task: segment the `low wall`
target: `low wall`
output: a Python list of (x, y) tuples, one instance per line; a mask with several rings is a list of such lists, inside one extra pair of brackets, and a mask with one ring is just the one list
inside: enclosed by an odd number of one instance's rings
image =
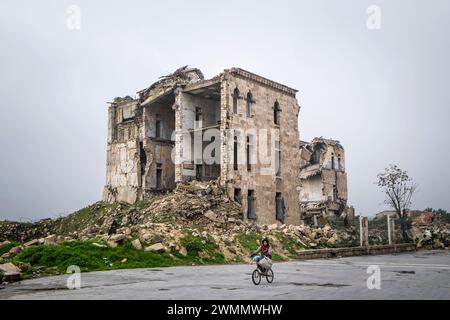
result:
[(393, 245), (384, 245), (361, 247), (330, 248), (322, 249), (315, 249), (300, 251), (298, 253), (298, 259), (310, 259), (327, 258), (346, 257), (351, 256), (372, 255), (376, 255), (389, 254), (403, 252), (416, 251), (416, 247), (415, 244), (397, 244)]

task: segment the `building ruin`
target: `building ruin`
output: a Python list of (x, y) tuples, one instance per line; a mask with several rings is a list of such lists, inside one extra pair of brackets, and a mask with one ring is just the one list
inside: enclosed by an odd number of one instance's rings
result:
[[(108, 110), (107, 177), (102, 199), (111, 202), (122, 201), (131, 203), (149, 198), (153, 193), (174, 189), (178, 183), (194, 180), (204, 181), (215, 180), (225, 189), (229, 197), (242, 204), (242, 217), (244, 221), (254, 221), (259, 224), (285, 223), (297, 225), (304, 221), (303, 215), (312, 213), (310, 209), (302, 210), (307, 202), (328, 200), (329, 190), (325, 190), (327, 195), (316, 197), (315, 186), (300, 176), (307, 169), (306, 162), (311, 161), (306, 154), (310, 148), (306, 145), (299, 150), (298, 116), (300, 107), (296, 98), (297, 90), (239, 68), (226, 69), (221, 74), (206, 80), (200, 70), (186, 66), (167, 76), (162, 77), (146, 89), (137, 92), (137, 97), (115, 98)], [(336, 203), (328, 209), (341, 212), (341, 203), (337, 199), (346, 199), (346, 173), (334, 170), (337, 198), (333, 198)], [(328, 175), (321, 163), (321, 173)], [(343, 149), (341, 161), (343, 167)]]
[(310, 143), (302, 141), (300, 143), (300, 156), (301, 160), (300, 167), (300, 204), (301, 216), (305, 223), (314, 224), (320, 224), (317, 219), (338, 216), (350, 219), (354, 217), (354, 208), (347, 206), (347, 175), (345, 169), (345, 156), (344, 149), (339, 141), (321, 138), (315, 138)]

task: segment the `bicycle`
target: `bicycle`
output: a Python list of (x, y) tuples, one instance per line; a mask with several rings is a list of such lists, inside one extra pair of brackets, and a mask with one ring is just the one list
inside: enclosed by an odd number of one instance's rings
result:
[(252, 276), (252, 280), (255, 285), (259, 285), (261, 281), (261, 277), (266, 277), (266, 279), (268, 283), (272, 283), (274, 279), (274, 274), (272, 268), (272, 261), (267, 257), (263, 257), (260, 261), (256, 262), (257, 268), (253, 271)]

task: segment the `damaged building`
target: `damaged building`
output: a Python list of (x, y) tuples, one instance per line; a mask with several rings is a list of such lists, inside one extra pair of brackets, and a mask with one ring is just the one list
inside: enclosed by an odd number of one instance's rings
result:
[(347, 206), (347, 175), (345, 169), (345, 156), (344, 149), (339, 141), (321, 138), (315, 138), (310, 143), (301, 141), (300, 144), (300, 156), (301, 160), (300, 167), (300, 206), (302, 219), (305, 223), (318, 225), (328, 217), (344, 217), (348, 222), (354, 218), (354, 208)]
[(145, 89), (137, 92), (136, 97), (115, 98), (108, 110), (107, 172), (103, 200), (111, 202), (134, 202), (150, 198), (154, 193), (172, 190), (180, 183), (196, 180), (203, 181), (215, 180), (225, 189), (229, 197), (242, 204), (242, 220), (263, 224), (282, 223), (295, 224), (318, 224), (318, 218), (334, 216), (349, 217), (354, 216), (353, 208), (347, 206), (347, 180), (344, 150), (338, 141), (320, 138), (315, 139), (309, 143), (300, 142), (298, 124), (299, 105), (296, 96), (297, 90), (239, 68), (226, 69), (220, 74), (207, 80), (199, 69), (183, 67), (157, 81)]
[[(246, 221), (254, 221), (260, 224), (271, 224), (277, 221), (297, 225), (301, 223), (300, 206), (298, 199), (300, 164), (298, 120), (299, 107), (296, 97), (297, 90), (239, 68), (226, 69), (220, 74), (210, 79), (205, 79), (200, 69), (184, 67), (164, 77), (147, 88), (138, 92), (136, 98), (128, 97), (114, 99), (108, 110), (107, 174), (103, 197), (105, 201), (118, 201), (133, 202), (149, 198), (153, 193), (174, 189), (178, 183), (194, 180), (204, 181), (215, 180), (224, 188), (230, 198), (242, 204), (242, 218)], [(199, 136), (201, 143), (194, 143)]]

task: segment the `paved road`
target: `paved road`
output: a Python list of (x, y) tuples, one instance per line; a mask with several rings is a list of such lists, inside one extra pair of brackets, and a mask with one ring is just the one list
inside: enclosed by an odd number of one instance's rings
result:
[[(250, 265), (207, 266), (122, 270), (86, 273), (81, 274), (81, 289), (69, 291), (66, 287), (67, 276), (59, 276), (28, 280), (6, 286), (0, 290), (0, 299), (450, 299), (450, 251), (421, 251), (392, 255), (353, 257), (334, 259), (295, 261), (274, 264), (275, 281), (270, 285), (263, 279), (259, 286), (252, 285), (251, 272), (254, 267)], [(367, 289), (367, 278), (371, 276), (367, 272), (368, 265), (379, 265), (381, 273), (381, 289)]]

